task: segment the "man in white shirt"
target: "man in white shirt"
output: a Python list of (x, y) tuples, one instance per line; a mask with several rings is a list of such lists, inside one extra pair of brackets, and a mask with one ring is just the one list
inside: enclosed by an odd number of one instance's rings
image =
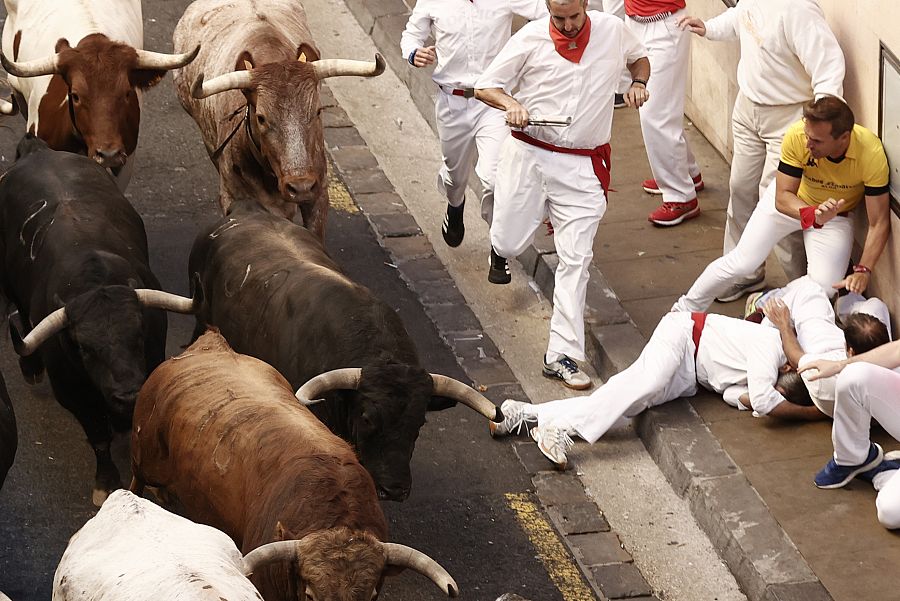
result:
[(872, 417), (896, 440), (900, 440), (900, 403), (897, 398), (900, 387), (900, 341), (894, 341), (862, 354), (853, 355), (841, 361), (817, 360), (801, 366), (800, 371), (812, 373), (808, 378), (812, 380), (837, 376), (836, 399), (832, 435), (834, 454), (828, 462), (815, 476), (814, 481), (817, 487), (827, 489), (843, 487), (855, 477), (870, 481), (878, 492), (876, 499), (878, 520), (886, 529), (900, 529), (900, 453), (894, 451), (884, 455), (880, 446), (869, 439)]
[[(420, 68), (436, 64), (432, 77), (438, 88), (435, 105), (435, 116), (444, 161), (437, 178), (438, 190), (449, 200), (442, 231), (445, 242), (455, 248), (463, 241), (465, 231), (463, 218), (466, 189), (474, 153), (478, 155), (475, 171), (482, 184), (481, 215), (490, 223), (492, 217), (494, 179), (500, 146), (509, 135), (503, 113), (474, 99), (474, 83), (510, 37), (513, 15), (519, 15), (528, 19), (537, 19), (548, 14), (544, 0), (419, 0), (410, 16), (400, 43), (402, 54), (411, 65)], [(435, 45), (425, 45), (430, 35), (434, 37)]]
[(566, 465), (566, 452), (572, 443), (570, 436), (576, 434), (590, 443), (596, 442), (621, 417), (632, 417), (647, 409), (678, 398), (696, 394), (698, 384), (722, 395), (725, 402), (741, 410), (753, 410), (755, 414), (787, 419), (822, 419), (822, 413), (809, 403), (809, 396), (801, 379), (790, 369), (777, 330), (739, 319), (714, 314), (696, 313), (669, 313), (664, 316), (636, 361), (588, 396), (564, 399), (535, 405), (512, 400), (505, 401), (501, 407), (505, 421), (491, 426), (493, 436), (509, 434), (528, 422), (538, 422), (530, 432), (543, 454), (564, 470)]
[[(730, 198), (727, 212), (723, 254), (728, 254), (736, 246), (759, 199), (774, 177), (780, 154), (781, 143), (787, 128), (801, 117), (803, 103), (825, 93), (841, 97), (845, 66), (843, 53), (816, 0), (742, 0), (737, 5), (705, 23), (697, 17), (685, 16), (678, 20), (679, 26), (707, 39), (718, 41), (740, 40), (741, 54), (737, 69), (739, 90), (732, 113), (733, 153), (729, 183)], [(790, 280), (807, 273), (802, 234), (794, 233), (777, 244), (776, 253)], [(716, 298), (723, 303), (731, 301), (765, 286), (765, 273), (763, 264), (749, 277), (736, 282)]]
[[(551, 17), (531, 22), (514, 35), (476, 83), (477, 98), (506, 112), (506, 123), (513, 128), (512, 136), (503, 143), (496, 176), (494, 217), (491, 227), (491, 264), (488, 280), (501, 285), (510, 282), (507, 260), (524, 252), (547, 213), (553, 228), (558, 260), (548, 347), (543, 360), (543, 375), (559, 379), (574, 390), (591, 387), (591, 380), (576, 364), (584, 359), (584, 307), (594, 235), (605, 211), (609, 177), (613, 97), (622, 68), (627, 64), (635, 81), (625, 95), (628, 105), (640, 107), (648, 96), (645, 88), (650, 69), (643, 47), (616, 16), (585, 9), (586, 0), (547, 0)], [(571, 116), (569, 127), (530, 126), (529, 117)], [(508, 95), (517, 88), (516, 98)]]

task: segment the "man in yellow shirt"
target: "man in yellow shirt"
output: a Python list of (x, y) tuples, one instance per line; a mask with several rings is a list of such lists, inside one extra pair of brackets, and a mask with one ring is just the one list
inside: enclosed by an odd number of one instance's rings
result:
[[(715, 297), (735, 282), (753, 273), (765, 260), (777, 242), (794, 231), (802, 231), (807, 257), (807, 274), (832, 297), (840, 287), (861, 294), (868, 285), (871, 272), (883, 250), (890, 232), (888, 187), (889, 181), (888, 163), (881, 142), (874, 133), (855, 123), (852, 111), (842, 100), (834, 96), (825, 95), (804, 105), (803, 120), (789, 127), (782, 144), (781, 160), (774, 180), (755, 209), (738, 244), (733, 250), (709, 265), (686, 294), (675, 303), (673, 311), (705, 311)], [(861, 257), (849, 276), (845, 277), (853, 243), (853, 217), (850, 211), (865, 200), (868, 229)]]

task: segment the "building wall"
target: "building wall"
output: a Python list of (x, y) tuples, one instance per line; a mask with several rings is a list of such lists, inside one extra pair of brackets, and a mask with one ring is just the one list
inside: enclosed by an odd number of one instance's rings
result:
[[(859, 123), (877, 133), (879, 122), (880, 43), (884, 43), (895, 55), (900, 56), (900, 3), (895, 0), (818, 0), (844, 52), (847, 65), (847, 74), (844, 84), (844, 96), (853, 109)], [(711, 42), (693, 35), (686, 108), (687, 115), (716, 148), (729, 160), (731, 156), (730, 112), (737, 92), (736, 67), (739, 56), (738, 43)], [(895, 332), (900, 316), (900, 235), (900, 220), (892, 213), (892, 230), (891, 239), (880, 259), (868, 292), (883, 298), (891, 309)], [(726, 10), (722, 0), (687, 0), (687, 12), (706, 20)], [(864, 211), (857, 211), (857, 243), (864, 239), (866, 224)]]

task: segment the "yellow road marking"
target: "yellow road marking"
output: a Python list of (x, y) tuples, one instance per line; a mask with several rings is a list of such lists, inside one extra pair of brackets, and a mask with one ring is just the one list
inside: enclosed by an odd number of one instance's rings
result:
[(358, 213), (360, 209), (353, 200), (348, 190), (341, 180), (336, 176), (333, 164), (329, 161), (328, 169), (329, 173), (328, 178), (328, 191), (330, 207), (335, 210), (350, 213)]
[(545, 519), (537, 505), (524, 493), (506, 493), (505, 496), (507, 504), (514, 513), (520, 525), (536, 550), (549, 576), (566, 601), (595, 601), (596, 598), (590, 588), (585, 584), (579, 571), (549, 522)]

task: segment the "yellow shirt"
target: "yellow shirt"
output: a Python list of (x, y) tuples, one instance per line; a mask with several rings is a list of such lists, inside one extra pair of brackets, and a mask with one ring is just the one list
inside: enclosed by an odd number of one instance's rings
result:
[(804, 130), (804, 121), (800, 120), (789, 127), (783, 139), (779, 171), (802, 179), (796, 195), (809, 206), (817, 206), (829, 198), (845, 199), (848, 203), (844, 211), (849, 211), (863, 200), (865, 195), (875, 196), (888, 191), (889, 171), (887, 159), (880, 139), (871, 131), (857, 124), (851, 132), (850, 143), (843, 160), (835, 162), (827, 158), (813, 159), (806, 145), (807, 139)]

